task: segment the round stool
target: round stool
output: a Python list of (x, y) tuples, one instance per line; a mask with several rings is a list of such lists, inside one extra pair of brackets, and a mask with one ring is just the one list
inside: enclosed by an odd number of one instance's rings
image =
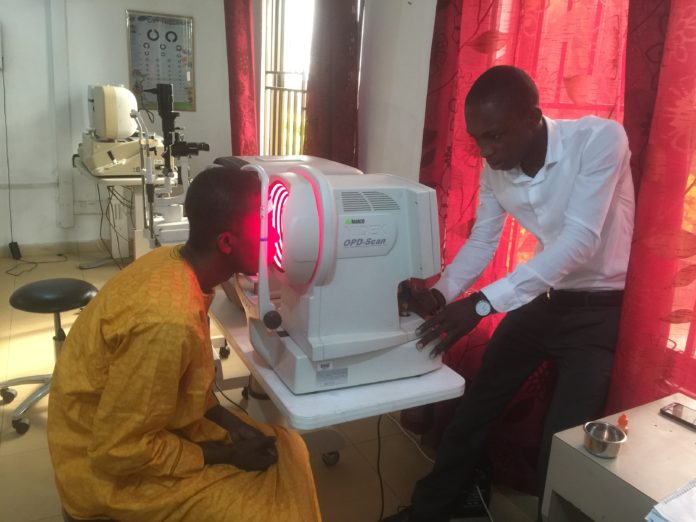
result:
[[(54, 313), (54, 351), (56, 358), (66, 336), (61, 326), (60, 312), (83, 307), (96, 295), (97, 289), (91, 284), (82, 280), (70, 278), (59, 278), (43, 280), (25, 285), (16, 290), (10, 297), (10, 303), (14, 308), (24, 311), (38, 313)], [(51, 374), (33, 376), (17, 378), (0, 383), (0, 404), (7, 404), (13, 401), (18, 393), (9, 387), (24, 384), (43, 384), (39, 388), (26, 398), (15, 410), (12, 416), (12, 427), (21, 435), (29, 429), (29, 419), (22, 418), (26, 411), (49, 392), (51, 378)]]

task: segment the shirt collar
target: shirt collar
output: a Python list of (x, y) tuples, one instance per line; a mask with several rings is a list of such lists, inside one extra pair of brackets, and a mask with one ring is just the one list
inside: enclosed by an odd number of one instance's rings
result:
[(559, 127), (557, 122), (549, 117), (543, 116), (546, 124), (547, 136), (547, 149), (544, 164), (537, 174), (533, 178), (527, 177), (519, 167), (506, 172), (511, 182), (517, 184), (523, 183), (533, 185), (543, 182), (546, 177), (546, 172), (548, 168), (560, 161), (563, 156), (563, 145)]
[[(547, 150), (544, 164), (540, 170), (534, 178), (527, 177), (518, 166), (509, 171), (501, 171), (514, 183), (539, 183), (545, 179), (545, 170), (560, 161), (563, 156), (563, 152), (564, 148), (560, 131), (558, 124), (555, 120), (546, 116), (542, 116), (545, 120), (547, 132)], [(484, 162), (484, 169), (490, 172), (494, 172), (485, 161)]]
[(563, 145), (560, 133), (560, 130), (556, 121), (548, 117), (544, 116), (543, 117), (546, 123), (547, 133), (548, 138), (547, 141), (547, 149), (544, 167), (550, 166), (560, 161), (563, 155)]

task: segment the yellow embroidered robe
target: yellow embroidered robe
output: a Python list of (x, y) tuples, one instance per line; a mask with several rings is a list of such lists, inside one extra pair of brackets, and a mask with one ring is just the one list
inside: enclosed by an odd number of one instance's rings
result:
[(177, 248), (161, 247), (141, 258), (111, 279), (79, 316), (70, 331), (55, 367), (49, 398), (48, 421), (48, 441), (59, 493), (66, 511), (76, 517), (108, 516), (121, 521), (158, 521), (309, 522), (321, 520), (307, 450), (298, 434), (281, 428), (257, 424), (244, 415), (244, 420), (277, 437), (278, 462), (263, 472), (247, 472), (230, 465), (204, 465), (202, 451), (193, 441), (226, 440), (227, 432), (203, 416), (218, 401), (212, 391), (214, 372), (207, 315), (212, 296), (203, 293), (191, 268), (180, 256)]

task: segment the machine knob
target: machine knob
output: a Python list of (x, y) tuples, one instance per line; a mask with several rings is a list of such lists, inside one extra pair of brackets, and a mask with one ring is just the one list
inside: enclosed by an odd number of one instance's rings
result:
[(274, 330), (280, 327), (282, 322), (282, 318), (279, 312), (275, 310), (266, 313), (263, 318), (263, 322), (265, 326), (269, 329)]

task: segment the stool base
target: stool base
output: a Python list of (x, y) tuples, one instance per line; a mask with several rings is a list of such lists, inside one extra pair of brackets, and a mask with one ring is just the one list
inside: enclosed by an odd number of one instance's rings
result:
[(49, 393), (51, 378), (51, 374), (33, 376), (16, 378), (0, 383), (0, 395), (3, 400), (3, 404), (9, 404), (17, 394), (11, 387), (26, 384), (43, 384), (33, 392), (17, 406), (12, 415), (12, 427), (20, 434), (26, 433), (29, 428), (29, 419), (24, 419), (23, 417), (27, 410)]

